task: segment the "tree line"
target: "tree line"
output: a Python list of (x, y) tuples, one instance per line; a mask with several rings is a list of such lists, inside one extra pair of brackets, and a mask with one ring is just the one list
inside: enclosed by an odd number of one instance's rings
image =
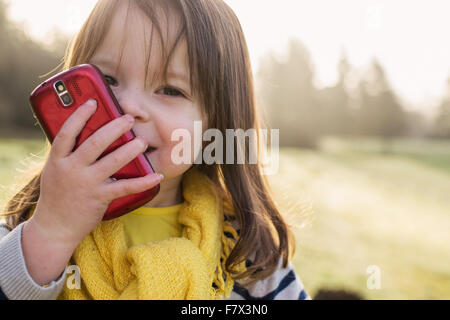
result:
[(36, 123), (29, 106), (28, 98), (30, 93), (40, 82), (44, 81), (44, 75), (58, 66), (62, 58), (64, 51), (61, 45), (65, 40), (60, 41), (59, 46), (55, 45), (53, 49), (46, 49), (43, 45), (32, 40), (24, 33), (23, 29), (19, 24), (9, 21), (7, 15), (7, 5), (4, 1), (0, 0), (0, 110), (0, 126), (2, 134), (25, 130), (32, 128), (36, 133), (40, 130)]
[(354, 69), (343, 52), (337, 67), (338, 79), (335, 85), (325, 88), (317, 88), (314, 84), (315, 71), (311, 56), (306, 46), (300, 40), (290, 39), (286, 56), (282, 61), (273, 51), (262, 58), (256, 78), (259, 101), (265, 111), (271, 127), (280, 129), (280, 138), (283, 145), (314, 147), (319, 139), (325, 135), (358, 136), (367, 136), (378, 137), (386, 141), (399, 137), (450, 138), (450, 76), (447, 84), (447, 88), (436, 115), (431, 121), (421, 113), (407, 109), (390, 85), (383, 67), (375, 57), (363, 73)]
[[(273, 53), (268, 53), (262, 60), (256, 74), (257, 93), (259, 105), (264, 111), (271, 127), (280, 129), (280, 141), (282, 145), (305, 147), (315, 147), (320, 138), (326, 135), (362, 135), (379, 137), (386, 140), (398, 137), (413, 136), (450, 138), (450, 79), (438, 113), (432, 123), (427, 122), (423, 115), (416, 112), (406, 110), (390, 85), (381, 64), (374, 58), (366, 73), (359, 76), (343, 53), (337, 67), (339, 77), (335, 85), (327, 88), (317, 88), (314, 84), (315, 71), (311, 56), (306, 46), (298, 40), (292, 39), (289, 44), (287, 58), (281, 62)], [(60, 65), (69, 39), (62, 36), (56, 39), (50, 49), (31, 39), (25, 34), (21, 26), (8, 20), (6, 13), (7, 7), (4, 1), (0, 0), (0, 68), (0, 134), (15, 133), (30, 129), (37, 134), (42, 133), (30, 110), (28, 98), (32, 90)]]

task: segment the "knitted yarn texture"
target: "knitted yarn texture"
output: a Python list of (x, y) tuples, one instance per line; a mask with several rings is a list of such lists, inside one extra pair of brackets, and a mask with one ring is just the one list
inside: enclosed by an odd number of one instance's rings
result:
[[(237, 239), (237, 234), (229, 221), (224, 220), (224, 202), (213, 183), (206, 175), (193, 167), (183, 177), (182, 185), (185, 202), (179, 212), (178, 221), (183, 227), (181, 237), (175, 237), (127, 247), (124, 228), (121, 217), (112, 220), (102, 221), (89, 235), (85, 237), (75, 250), (70, 262), (79, 267), (81, 278), (81, 289), (73, 289), (66, 285), (58, 298), (60, 300), (115, 300), (119, 299), (140, 300), (193, 300), (225, 299), (229, 297), (234, 283), (232, 277), (224, 268), (225, 262), (234, 244), (233, 240), (225, 236), (226, 232), (230, 233)], [(238, 272), (245, 270), (245, 261), (235, 267)]]

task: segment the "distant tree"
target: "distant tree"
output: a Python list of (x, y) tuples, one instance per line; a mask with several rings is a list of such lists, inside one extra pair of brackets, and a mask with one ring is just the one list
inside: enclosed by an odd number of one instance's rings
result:
[[(9, 35), (7, 27), (7, 19), (6, 12), (7, 14), (8, 5), (2, 0), (0, 0), (0, 45), (0, 79), (6, 74), (6, 69), (8, 62), (8, 55), (6, 51), (6, 47), (9, 42)], [(0, 81), (0, 115), (1, 113), (0, 122), (0, 128), (3, 128), (8, 125), (13, 121), (14, 116), (12, 108), (10, 108), (11, 104), (10, 98), (6, 91), (7, 90), (2, 89), (2, 84), (1, 79)]]
[(0, 0), (0, 26), (2, 29), (0, 30), (5, 30), (2, 28), (4, 28), (6, 17), (7, 4), (2, 0)]
[(320, 90), (318, 94), (321, 102), (322, 108), (323, 126), (322, 131), (327, 134), (342, 135), (342, 134), (347, 135), (352, 133), (352, 121), (351, 110), (349, 104), (350, 98), (346, 87), (346, 83), (351, 72), (352, 67), (349, 62), (345, 53), (343, 51), (338, 66), (338, 71), (339, 77), (336, 85)]
[(405, 134), (409, 137), (417, 137), (421, 138), (429, 136), (430, 128), (430, 122), (422, 112), (410, 110), (405, 112), (406, 114), (407, 130)]
[(260, 96), (271, 127), (276, 129), (280, 129), (280, 144), (285, 145), (304, 147), (315, 147), (317, 140), (322, 133), (320, 130), (321, 114), (320, 105), (318, 99), (317, 91), (313, 85), (314, 69), (309, 52), (305, 46), (298, 40), (290, 40), (288, 48), (287, 57), (284, 62), (277, 59), (273, 53), (270, 53), (261, 59), (260, 68), (257, 73), (258, 91), (258, 95)]
[(450, 76), (447, 81), (447, 85), (446, 92), (443, 99), (441, 103), (436, 117), (434, 121), (433, 130), (433, 136), (443, 138), (450, 138)]
[[(23, 31), (23, 27), (9, 20), (7, 16), (7, 4), (2, 0), (0, 0), (0, 39), (1, 43), (0, 48), (0, 115), (0, 124), (3, 129), (8, 128), (19, 128), (34, 129), (37, 133), (41, 130), (35, 125), (36, 121), (33, 117), (29, 104), (28, 98), (30, 93), (38, 84), (44, 80), (43, 76), (47, 74), (57, 66), (60, 62), (64, 52), (52, 51), (46, 48), (40, 43), (33, 40)], [(59, 41), (66, 41), (60, 38)]]
[(374, 59), (368, 72), (358, 85), (359, 97), (358, 101), (359, 107), (357, 111), (358, 130), (360, 134), (380, 137), (384, 142), (383, 152), (390, 153), (390, 143), (393, 137), (403, 136), (407, 129), (407, 120), (405, 111), (399, 101), (389, 84), (382, 66), (376, 59)]

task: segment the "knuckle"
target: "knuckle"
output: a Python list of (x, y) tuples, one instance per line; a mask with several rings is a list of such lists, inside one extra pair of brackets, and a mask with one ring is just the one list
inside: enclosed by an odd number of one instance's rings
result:
[(63, 170), (65, 166), (65, 164), (64, 159), (51, 157), (48, 159), (48, 163), (56, 170)]
[(91, 144), (90, 142), (92, 148), (97, 150), (101, 148), (102, 146), (102, 144), (101, 140), (98, 136), (94, 136), (93, 138), (92, 136), (91, 142)]
[(51, 161), (56, 157), (55, 153), (57, 152), (58, 145), (56, 139), (56, 137), (52, 145), (51, 146), (48, 160)]
[(63, 127), (56, 136), (55, 139), (55, 140), (59, 141), (60, 140), (65, 140), (69, 138), (69, 135)]
[(133, 187), (128, 183), (124, 183), (123, 187), (122, 188), (122, 189), (125, 195), (126, 194), (130, 194), (134, 193)]
[(73, 171), (73, 166), (68, 165), (64, 159), (49, 159), (49, 163), (51, 167), (51, 170), (55, 176), (60, 177), (64, 177), (64, 179), (61, 179), (66, 181), (71, 180), (71, 176), (74, 170)]
[(118, 153), (114, 153), (110, 156), (112, 156), (112, 162), (115, 164), (113, 165), (117, 165), (121, 163), (122, 159), (122, 158)]
[(106, 202), (110, 199), (105, 195), (105, 193), (104, 193), (100, 188), (92, 190), (91, 195), (92, 199), (96, 199), (98, 201), (102, 202)]

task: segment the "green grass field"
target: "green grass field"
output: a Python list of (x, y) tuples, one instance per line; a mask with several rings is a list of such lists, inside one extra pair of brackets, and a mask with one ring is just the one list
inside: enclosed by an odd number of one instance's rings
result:
[[(293, 265), (313, 297), (319, 288), (343, 289), (354, 291), (367, 299), (450, 299), (450, 142), (439, 142), (404, 140), (394, 141), (391, 155), (384, 155), (379, 152), (380, 146), (377, 141), (366, 139), (340, 140), (331, 138), (323, 141), (319, 152), (296, 149), (284, 149), (280, 156), (280, 173), (271, 178), (273, 189), (277, 191), (280, 205), (286, 204), (285, 211), (289, 213), (290, 221), (307, 224), (302, 229), (296, 230), (297, 248)], [(380, 271), (381, 288), (369, 290), (367, 286), (368, 276), (367, 267), (377, 265)], [(296, 212), (307, 212), (296, 217)], [(311, 209), (304, 205), (305, 201), (310, 204)]]
[[(380, 154), (381, 146), (375, 139), (344, 139), (329, 138), (322, 141), (320, 149), (316, 151), (286, 148), (281, 150), (279, 174), (269, 177), (277, 201), (289, 222), (299, 227), (294, 229), (297, 241), (297, 248), (293, 263), (309, 294), (314, 297), (320, 288), (351, 290), (368, 299), (450, 299), (450, 142), (410, 140), (397, 140), (392, 142), (392, 154)], [(8, 187), (26, 166), (26, 157), (39, 161), (34, 155), (42, 157), (45, 144), (43, 140), (0, 140), (0, 183), (3, 191), (0, 197), (0, 207), (3, 208), (5, 201), (10, 195)], [(367, 289), (368, 266), (377, 266), (380, 271), (380, 289)]]
[(21, 184), (20, 177), (22, 177), (22, 173), (28, 169), (31, 164), (41, 162), (44, 158), (45, 147), (46, 145), (45, 140), (33, 139), (4, 139), (0, 138), (0, 205), (0, 209), (4, 209), (5, 201), (12, 196), (11, 186), (15, 183)]

